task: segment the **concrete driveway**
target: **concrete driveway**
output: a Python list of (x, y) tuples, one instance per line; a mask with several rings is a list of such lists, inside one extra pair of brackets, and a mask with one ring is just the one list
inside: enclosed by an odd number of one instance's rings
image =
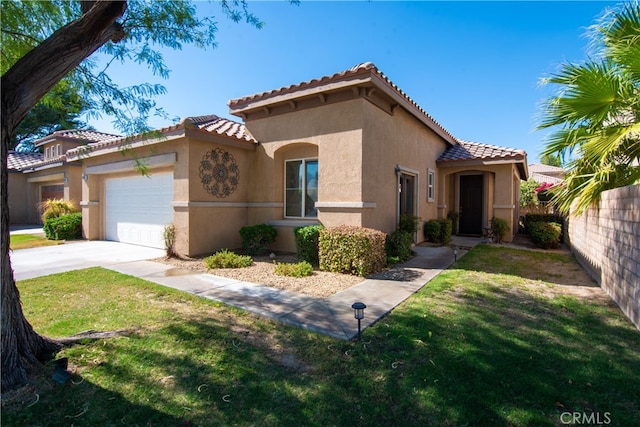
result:
[(11, 263), (16, 281), (20, 280), (79, 269), (97, 266), (108, 267), (135, 261), (146, 260), (165, 256), (165, 250), (108, 241), (75, 241), (59, 245), (17, 250), (11, 252)]

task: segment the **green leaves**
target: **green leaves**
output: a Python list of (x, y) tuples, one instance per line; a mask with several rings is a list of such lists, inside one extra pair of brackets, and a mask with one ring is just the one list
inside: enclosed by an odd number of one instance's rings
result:
[[(103, 114), (113, 117), (114, 126), (127, 135), (143, 133), (151, 129), (146, 125), (149, 117), (155, 115), (168, 118), (167, 114), (155, 104), (152, 98), (167, 91), (160, 83), (143, 82), (133, 86), (121, 87), (109, 77), (109, 69), (115, 63), (136, 63), (147, 67), (153, 75), (165, 79), (169, 78), (170, 72), (159, 49), (163, 47), (179, 50), (186, 45), (193, 45), (203, 49), (216, 47), (217, 24), (214, 15), (198, 16), (201, 12), (194, 1), (157, 1), (129, 0), (124, 14), (120, 22), (127, 36), (118, 43), (108, 42), (97, 52), (105, 60), (100, 62), (90, 57), (65, 78), (76, 91), (78, 97), (83, 99), (91, 117), (99, 117)], [(22, 57), (60, 28), (81, 16), (80, 1), (3, 1), (1, 57), (1, 70), (3, 75)], [(249, 9), (247, 2), (235, 0), (219, 2), (220, 12), (235, 22), (243, 21), (258, 29), (264, 25)]]
[(569, 213), (574, 202), (574, 213), (578, 214), (599, 200), (602, 191), (639, 182), (640, 138), (640, 6), (636, 3), (629, 3), (609, 13), (594, 27), (600, 61), (588, 60), (581, 64), (564, 64), (558, 73), (544, 80), (543, 83), (558, 85), (557, 95), (547, 100), (544, 106), (543, 119), (538, 128), (557, 128), (547, 140), (543, 155), (559, 155), (563, 158), (568, 154), (577, 154), (578, 158), (569, 164), (570, 171), (566, 177), (564, 185), (554, 189), (554, 200), (564, 213)]

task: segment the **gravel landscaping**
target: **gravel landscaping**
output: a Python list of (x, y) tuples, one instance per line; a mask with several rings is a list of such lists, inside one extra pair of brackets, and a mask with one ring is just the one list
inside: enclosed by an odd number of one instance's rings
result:
[(362, 282), (364, 278), (345, 274), (333, 273), (315, 270), (312, 276), (300, 278), (281, 276), (274, 274), (275, 265), (274, 261), (280, 263), (294, 263), (298, 261), (295, 255), (279, 255), (273, 260), (268, 256), (253, 256), (254, 263), (250, 267), (242, 268), (208, 270), (202, 257), (194, 258), (183, 257), (179, 258), (159, 258), (154, 261), (174, 266), (174, 267), (187, 269), (258, 284), (310, 296), (324, 298)]

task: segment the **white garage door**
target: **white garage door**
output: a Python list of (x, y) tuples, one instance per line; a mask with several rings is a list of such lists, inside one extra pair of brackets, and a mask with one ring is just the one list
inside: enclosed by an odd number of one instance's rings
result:
[(163, 229), (165, 225), (170, 224), (173, 220), (173, 209), (171, 203), (173, 199), (173, 174), (168, 172), (163, 174), (153, 174), (149, 177), (139, 176), (109, 179), (105, 181), (105, 234), (106, 240), (116, 241), (164, 249)]

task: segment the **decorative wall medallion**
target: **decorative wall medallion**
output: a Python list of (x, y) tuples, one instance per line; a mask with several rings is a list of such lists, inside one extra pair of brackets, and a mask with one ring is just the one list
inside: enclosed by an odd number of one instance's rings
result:
[(199, 175), (202, 183), (207, 192), (219, 198), (223, 198), (228, 196), (233, 193), (237, 186), (239, 181), (239, 170), (236, 161), (232, 154), (219, 148), (216, 148), (206, 153), (201, 161), (199, 171)]

